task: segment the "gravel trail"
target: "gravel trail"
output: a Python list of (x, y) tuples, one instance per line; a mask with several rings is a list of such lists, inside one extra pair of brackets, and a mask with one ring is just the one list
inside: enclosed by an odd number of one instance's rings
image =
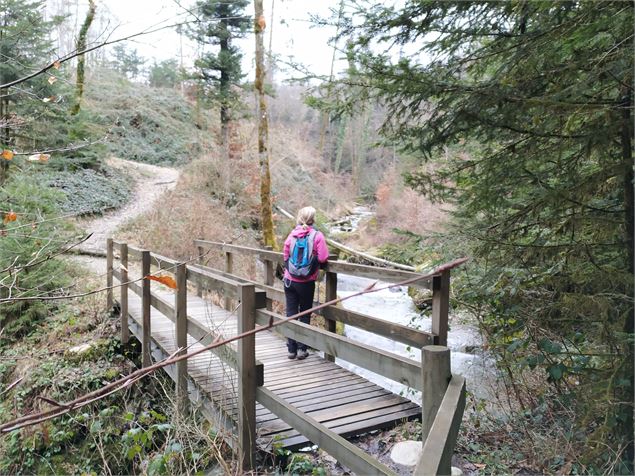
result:
[(114, 235), (116, 231), (122, 224), (151, 209), (159, 197), (166, 191), (176, 186), (180, 173), (177, 169), (146, 164), (115, 158), (111, 158), (106, 161), (109, 166), (119, 169), (131, 177), (135, 183), (133, 195), (127, 204), (121, 208), (109, 211), (101, 215), (78, 220), (78, 226), (93, 234), (89, 239), (80, 246), (80, 250), (92, 252), (105, 251), (106, 239)]

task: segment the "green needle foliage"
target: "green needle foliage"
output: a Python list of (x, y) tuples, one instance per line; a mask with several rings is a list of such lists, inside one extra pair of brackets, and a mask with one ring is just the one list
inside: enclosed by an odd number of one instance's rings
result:
[[(496, 2), (407, 1), (402, 8), (356, 2), (342, 36), (353, 40), (366, 94), (376, 97), (386, 106), (389, 118), (383, 127), (383, 135), (430, 164), (411, 171), (406, 178), (411, 187), (438, 200), (455, 203), (458, 238), (476, 259), (460, 298), (478, 310), (493, 349), (498, 352), (514, 386), (519, 404), (527, 412), (546, 404), (552, 422), (567, 427), (578, 471), (631, 473), (633, 456), (633, 65), (633, 2), (514, 1)], [(541, 368), (544, 373), (539, 395), (524, 393), (517, 385)], [(545, 471), (558, 469), (543, 460)]]
[[(239, 95), (236, 89), (243, 77), (241, 66), (242, 52), (233, 42), (237, 39), (244, 37), (251, 25), (251, 17), (245, 13), (245, 8), (251, 3), (247, 0), (236, 0), (229, 2), (222, 0), (199, 0), (196, 4), (196, 9), (200, 22), (189, 33), (190, 37), (199, 43), (203, 48), (203, 53), (195, 63), (202, 86), (204, 97), (220, 105), (220, 121), (224, 132), (228, 123), (232, 118), (231, 110), (239, 101)], [(225, 131), (222, 136), (225, 143)]]

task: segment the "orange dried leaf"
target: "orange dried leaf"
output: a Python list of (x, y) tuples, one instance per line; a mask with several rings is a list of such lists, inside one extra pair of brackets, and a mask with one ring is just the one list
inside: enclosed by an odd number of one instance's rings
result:
[(261, 31), (265, 30), (266, 26), (266, 22), (265, 17), (261, 15), (261, 17), (260, 15), (257, 21), (258, 25), (258, 26), (260, 30)]
[(17, 219), (17, 215), (15, 212), (11, 211), (7, 213), (6, 213), (3, 220), (5, 224), (11, 222), (16, 221)]
[(52, 85), (53, 84), (57, 81), (57, 78), (54, 76), (50, 76), (48, 79), (48, 83)]
[(152, 275), (148, 275), (144, 278), (149, 280), (156, 281), (172, 289), (177, 289), (177, 285), (175, 280), (172, 277), (165, 275), (156, 276)]
[(30, 155), (27, 159), (28, 161), (33, 162), (40, 162), (47, 163), (50, 158), (50, 154), (37, 153), (37, 154)]
[(2, 158), (6, 160), (12, 160), (14, 156), (14, 152), (10, 150), (6, 149), (5, 148), (2, 152)]
[(58, 69), (60, 68), (61, 64), (62, 63), (58, 60), (53, 63), (53, 68)]

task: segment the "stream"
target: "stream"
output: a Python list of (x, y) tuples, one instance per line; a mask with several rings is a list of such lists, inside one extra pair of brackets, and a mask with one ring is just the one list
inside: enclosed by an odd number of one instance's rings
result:
[[(493, 360), (483, 348), (483, 340), (476, 323), (472, 322), (469, 316), (450, 309), (448, 340), (448, 346), (451, 350), (451, 371), (466, 377), (468, 390), (478, 399), (493, 401), (497, 390), (497, 372)], [(394, 286), (387, 289), (355, 297), (341, 303), (344, 308), (377, 318), (426, 331), (431, 331), (431, 323), (430, 310), (420, 315), (407, 292), (407, 287)], [(400, 355), (420, 362), (420, 350), (405, 345), (352, 326), (345, 325), (344, 332), (345, 336), (355, 341)], [(420, 403), (421, 393), (394, 381), (336, 358), (338, 364), (393, 392)], [(376, 281), (368, 279), (338, 274), (338, 297), (348, 296), (365, 288)], [(345, 232), (355, 230), (360, 222), (373, 216), (372, 212), (364, 207), (356, 207), (348, 217), (338, 221), (336, 227), (332, 227), (330, 231)], [(388, 283), (378, 282), (376, 287), (382, 287)]]

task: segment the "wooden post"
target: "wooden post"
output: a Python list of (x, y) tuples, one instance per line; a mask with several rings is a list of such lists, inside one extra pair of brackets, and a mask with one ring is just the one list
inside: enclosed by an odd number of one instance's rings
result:
[[(230, 252), (226, 251), (225, 254), (225, 272), (229, 274), (233, 273), (233, 254)], [(224, 308), (227, 310), (231, 310), (232, 305), (232, 301), (230, 298), (226, 297), (224, 301)]]
[[(268, 286), (274, 286), (274, 263), (268, 259), (264, 259), (264, 284)], [(272, 301), (270, 298), (266, 298), (266, 310), (272, 310)], [(272, 250), (272, 247), (268, 246), (265, 248), (268, 250)]]
[(151, 273), (151, 257), (149, 251), (142, 251), (142, 269), (141, 274), (144, 279), (142, 279), (142, 364), (142, 368), (151, 365), (151, 308), (151, 295), (150, 280), (144, 278)]
[[(197, 295), (198, 297), (202, 297), (203, 293), (203, 278), (199, 277), (197, 281)], [(198, 254), (198, 258), (197, 260), (198, 264), (203, 265), (203, 254), (204, 254), (202, 246), (197, 246)]]
[(114, 304), (113, 291), (113, 256), (114, 258), (113, 249), (113, 242), (112, 238), (107, 238), (106, 263), (106, 268), (107, 266), (106, 275), (106, 283), (107, 291), (106, 298), (107, 302), (106, 302), (108, 313), (112, 310)]
[[(327, 302), (337, 298), (337, 273), (327, 271), (325, 278), (325, 301)], [(327, 331), (334, 333), (336, 332), (336, 321), (331, 319), (325, 319), (325, 326)], [(325, 360), (333, 362), (335, 361), (335, 356), (325, 353), (324, 356)]]
[(450, 350), (444, 346), (432, 345), (421, 348), (422, 356), (422, 439), (424, 444), (431, 428), (449, 384), (451, 378), (450, 357)]
[(128, 281), (128, 245), (124, 243), (120, 246), (121, 276), (120, 297), (121, 339), (121, 343), (126, 345), (129, 341), (130, 332), (128, 325), (128, 285), (126, 284)]
[[(175, 325), (176, 347), (182, 349), (176, 355), (182, 355), (186, 353), (187, 341), (187, 268), (185, 263), (179, 263), (176, 268), (176, 280), (177, 288), (175, 294)], [(188, 400), (187, 377), (187, 359), (176, 363), (176, 382), (177, 404), (179, 411), (182, 412), (186, 411)]]
[(449, 300), (450, 278), (450, 271), (446, 270), (439, 275), (433, 277), (432, 283), (433, 287), (432, 308), (432, 322), (431, 331), (436, 337), (435, 344), (443, 346), (447, 345), (448, 322)]
[[(239, 411), (238, 426), (238, 436), (241, 455), (242, 471), (246, 472), (254, 468), (255, 464), (256, 444), (256, 394), (257, 380), (255, 358), (255, 334), (238, 340), (238, 407)], [(238, 327), (237, 332), (240, 334), (255, 328), (256, 311), (255, 306), (255, 286), (251, 284), (241, 284), (238, 288), (240, 303), (238, 314)]]

